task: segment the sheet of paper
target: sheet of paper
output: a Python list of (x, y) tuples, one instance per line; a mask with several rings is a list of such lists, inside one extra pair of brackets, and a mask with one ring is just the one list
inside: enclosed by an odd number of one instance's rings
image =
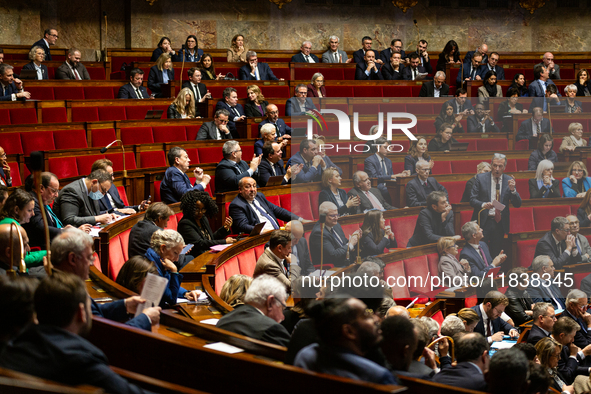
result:
[(233, 354), (243, 352), (244, 350), (234, 346), (221, 342), (216, 342), (218, 343), (213, 343), (202, 346), (206, 348), (207, 348), (230, 354)]
[(492, 348), (501, 349), (505, 349), (510, 348), (516, 344), (514, 341), (504, 341), (502, 342), (493, 342), (491, 345)]
[(99, 237), (99, 233), (101, 229), (100, 227), (93, 227), (95, 226), (91, 227), (89, 234), (90, 235), (93, 237)]
[(232, 244), (222, 244), (218, 245), (215, 245), (211, 247), (210, 246), (210, 250), (217, 252), (221, 251), (228, 247), (232, 246)]
[(159, 305), (164, 292), (168, 284), (168, 279), (155, 274), (148, 273), (145, 280), (141, 295), (146, 301), (144, 304), (139, 304), (135, 316), (139, 316), (145, 308), (147, 308)]
[(495, 200), (493, 200), (492, 203), (494, 208), (500, 211), (501, 213), (504, 209), (505, 207), (506, 206), (501, 203)]
[(216, 319), (212, 318), (213, 319), (209, 319), (201, 320), (200, 323), (212, 325), (217, 325), (217, 323), (219, 320), (220, 319)]
[(184, 298), (177, 298), (177, 304), (188, 303), (189, 301), (188, 299)]

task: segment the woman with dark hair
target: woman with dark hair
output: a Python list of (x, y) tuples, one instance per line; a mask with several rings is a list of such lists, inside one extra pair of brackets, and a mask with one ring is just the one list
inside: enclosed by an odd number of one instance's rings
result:
[(192, 89), (188, 88), (183, 88), (179, 93), (176, 98), (173, 102), (169, 107), (167, 111), (167, 119), (191, 119), (196, 118), (195, 113), (194, 95)]
[(584, 196), (582, 201), (577, 211), (577, 217), (579, 220), (581, 227), (591, 227), (591, 189), (588, 189)]
[(500, 104), (497, 113), (497, 120), (502, 122), (504, 118), (512, 118), (513, 114), (527, 113), (528, 111), (523, 109), (523, 105), (520, 103), (518, 101), (520, 95), (518, 89), (514, 87), (510, 87), (507, 91), (507, 100)]
[(178, 54), (173, 61), (182, 62), (183, 60), (186, 62), (199, 62), (203, 54), (203, 50), (199, 48), (198, 43), (197, 37), (194, 35), (189, 35), (186, 40), (185, 49), (181, 49)]
[(497, 75), (495, 71), (489, 70), (485, 75), (483, 82), (483, 86), (478, 88), (478, 92), (479, 102), (482, 103), (487, 102), (489, 97), (503, 97), (502, 90), (501, 86), (497, 85)]
[(442, 124), (447, 123), (453, 127), (453, 133), (463, 133), (465, 132), (461, 123), (462, 118), (463, 120), (464, 113), (454, 114), (454, 109), (452, 105), (447, 101), (442, 107), (440, 113), (437, 117), (434, 124), (436, 133), (440, 130)]
[(180, 207), (183, 213), (183, 217), (178, 224), (178, 231), (183, 237), (186, 243), (194, 245), (189, 254), (196, 257), (209, 250), (211, 246), (222, 244), (231, 244), (236, 242), (236, 238), (228, 237), (233, 222), (231, 217), (226, 217), (224, 225), (213, 233), (207, 218), (215, 216), (218, 212), (218, 207), (207, 192), (193, 190), (184, 194), (181, 199)]
[(320, 206), (323, 202), (328, 201), (334, 203), (337, 207), (339, 216), (350, 214), (354, 214), (356, 211), (356, 207), (360, 205), (361, 202), (359, 196), (353, 196), (347, 197), (347, 192), (340, 188), (342, 179), (339, 171), (332, 167), (325, 170), (322, 175), (322, 183), (323, 187), (318, 196), (318, 205)]
[(411, 175), (416, 174), (416, 162), (421, 158), (427, 161), (430, 161), (430, 156), (428, 153), (428, 146), (426, 138), (418, 136), (416, 136), (417, 140), (411, 141), (409, 149), (408, 154), (405, 158), (404, 165), (404, 170), (409, 170)]
[(519, 73), (514, 76), (512, 85), (509, 87), (516, 89), (519, 95), (519, 97), (529, 97), (529, 94), (527, 86), (527, 82), (525, 78), (524, 74)]
[(174, 51), (171, 47), (171, 40), (167, 37), (162, 37), (158, 43), (158, 47), (154, 50), (151, 58), (150, 61), (153, 62), (157, 61), (162, 54), (165, 53), (170, 55), (171, 57), (175, 55)]
[(158, 275), (158, 271), (154, 263), (142, 256), (134, 256), (129, 259), (122, 267), (117, 275), (116, 283), (138, 294), (141, 294), (145, 281), (146, 277), (148, 273)]
[(574, 161), (570, 166), (567, 172), (567, 177), (563, 178), (562, 182), (563, 196), (568, 198), (577, 197), (584, 197), (586, 192), (591, 189), (591, 181), (588, 176), (588, 171), (583, 161)]
[(148, 87), (152, 93), (157, 98), (163, 98), (161, 84), (166, 84), (170, 81), (174, 80), (174, 69), (172, 64), (171, 55), (164, 53), (157, 60), (155, 65), (151, 67), (148, 77)]
[(533, 171), (537, 170), (539, 163), (543, 160), (549, 160), (554, 163), (558, 162), (556, 152), (554, 152), (553, 147), (553, 139), (551, 133), (542, 133), (539, 138), (538, 142), (537, 149), (532, 152), (529, 158), (528, 165), (528, 170)]
[(248, 51), (244, 44), (244, 35), (238, 34), (232, 38), (231, 43), (231, 47), (227, 51), (227, 62), (238, 62), (247, 63), (246, 54)]
[(459, 142), (452, 136), (453, 132), (453, 128), (451, 124), (443, 123), (440, 127), (435, 137), (429, 142), (428, 149), (431, 152), (441, 151), (445, 152), (449, 152), (451, 149), (451, 144)]
[(35, 46), (30, 50), (28, 58), (32, 62), (25, 64), (22, 68), (22, 70), (36, 70), (36, 78), (33, 79), (42, 80), (48, 80), (48, 71), (47, 67), (41, 63), (45, 60), (45, 52), (43, 48), (39, 46)]
[(215, 68), (213, 62), (212, 56), (207, 53), (202, 55), (201, 60), (199, 63), (199, 67), (201, 71), (202, 76), (202, 80), (218, 80), (225, 77), (225, 75), (221, 74), (216, 75)]
[(362, 233), (360, 244), (360, 257), (364, 258), (365, 257), (383, 254), (385, 248), (398, 248), (397, 242), (390, 226), (385, 226), (385, 220), (381, 211), (377, 210), (371, 210), (366, 213), (361, 229)]
[(577, 88), (577, 96), (591, 96), (591, 92), (588, 86), (589, 76), (589, 72), (585, 69), (580, 69), (577, 73), (576, 77), (576, 81), (574, 84)]
[(247, 88), (247, 101), (244, 107), (245, 113), (247, 117), (264, 117), (266, 112), (266, 107), (270, 104), (265, 99), (260, 89), (257, 85), (249, 85)]
[(454, 40), (448, 41), (443, 50), (439, 55), (439, 57), (436, 68), (436, 71), (441, 71), (446, 72), (446, 64), (461, 64), (460, 57), (460, 53), (458, 45)]

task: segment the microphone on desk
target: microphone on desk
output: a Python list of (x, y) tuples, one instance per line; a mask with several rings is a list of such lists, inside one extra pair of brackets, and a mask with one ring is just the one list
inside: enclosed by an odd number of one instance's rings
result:
[(100, 153), (104, 153), (113, 145), (117, 142), (119, 142), (122, 144), (120, 145), (123, 153), (123, 176), (124, 178), (127, 177), (127, 174), (125, 162), (125, 153), (124, 146), (122, 141), (118, 139), (116, 139), (105, 147), (104, 147), (100, 149)]
[(107, 145), (107, 146), (100, 149), (100, 153), (104, 153), (113, 145), (120, 140), (116, 140), (111, 143)]
[(42, 182), (41, 177), (41, 173), (43, 169), (44, 159), (43, 152), (39, 151), (32, 151), (30, 157), (30, 167), (33, 177), (36, 193), (41, 214), (43, 221), (45, 244), (47, 252), (47, 263), (44, 267), (48, 276), (51, 276), (52, 272), (52, 267), (50, 257), (50, 239), (48, 223), (46, 210), (44, 210), (40, 187)]

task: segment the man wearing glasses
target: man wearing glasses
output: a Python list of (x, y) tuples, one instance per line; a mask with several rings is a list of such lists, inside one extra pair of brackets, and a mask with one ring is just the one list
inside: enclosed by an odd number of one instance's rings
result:
[(230, 139), (234, 138), (229, 128), (228, 127), (228, 123), (230, 114), (227, 110), (223, 109), (218, 109), (215, 113), (214, 120), (210, 122), (203, 123), (199, 130), (197, 135), (196, 140), (217, 140)]
[(480, 333), (486, 337), (489, 344), (493, 342), (499, 342), (503, 340), (503, 336), (506, 334), (512, 337), (517, 337), (519, 334), (513, 327), (502, 319), (501, 316), (509, 302), (505, 295), (497, 291), (491, 291), (486, 294), (482, 304), (471, 307), (479, 315), (479, 321), (475, 327), (474, 332)]
[(286, 105), (285, 111), (286, 116), (296, 116), (303, 115), (312, 109), (317, 110), (311, 98), (307, 98), (307, 93), (308, 89), (305, 84), (298, 84), (295, 89), (295, 96), (287, 100)]
[[(552, 282), (554, 278), (555, 265), (549, 256), (543, 255), (534, 258), (534, 260), (531, 266), (533, 273), (530, 277), (529, 285), (527, 291), (534, 303), (535, 302), (547, 302), (552, 304), (555, 309), (563, 310), (566, 308), (563, 296), (558, 286)], [(532, 280), (535, 278), (539, 280)]]
[(591, 335), (589, 332), (589, 327), (591, 327), (591, 315), (587, 312), (588, 306), (588, 295), (582, 291), (577, 289), (574, 289), (569, 291), (565, 301), (566, 309), (563, 316), (569, 317), (579, 325), (579, 328), (576, 332), (574, 339), (574, 344), (580, 348), (585, 348), (591, 344)]
[(538, 256), (548, 256), (552, 261), (556, 269), (560, 269), (565, 265), (581, 263), (582, 260), (581, 255), (576, 245), (576, 241), (575, 236), (570, 233), (570, 225), (568, 220), (563, 217), (555, 217), (551, 223), (551, 230), (542, 237), (538, 242), (536, 246), (534, 258)]
[(527, 342), (535, 346), (540, 340), (551, 335), (553, 327), (556, 321), (555, 310), (551, 303), (545, 302), (537, 302), (532, 309), (532, 314), (533, 324), (527, 339)]
[(402, 60), (406, 59), (406, 54), (403, 49), (403, 42), (399, 39), (393, 39), (391, 42), (390, 48), (384, 50), (380, 52), (380, 58), (384, 64), (389, 64), (390, 60), (393, 53), (399, 53)]
[(56, 29), (51, 28), (44, 31), (44, 37), (38, 41), (33, 44), (31, 48), (36, 47), (34, 46), (39, 46), (44, 49), (45, 53), (45, 61), (51, 61), (52, 59), (50, 51), (50, 46), (56, 45), (56, 43), (59, 37)]
[(406, 205), (410, 207), (427, 206), (427, 197), (431, 192), (438, 191), (444, 192), (447, 196), (447, 191), (444, 186), (438, 183), (435, 177), (429, 177), (432, 163), (419, 158), (415, 167), (416, 168), (417, 176), (408, 183), (405, 190), (406, 192)]

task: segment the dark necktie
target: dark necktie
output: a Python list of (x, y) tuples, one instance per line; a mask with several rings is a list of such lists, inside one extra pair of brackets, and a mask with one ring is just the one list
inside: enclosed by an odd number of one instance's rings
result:
[(310, 59), (308, 55), (305, 55), (306, 62), (308, 62), (309, 64), (310, 60)]
[(283, 265), (286, 271), (288, 277), (290, 274), (290, 264), (285, 260), (283, 260)]
[(384, 176), (387, 176), (388, 174), (387, 168), (384, 160), (382, 158), (381, 162), (382, 164), (382, 168), (384, 172)]
[(240, 167), (239, 168), (239, 164), (238, 162), (235, 166), (235, 168), (238, 173), (238, 174), (242, 174), (242, 171)]
[(139, 88), (134, 89), (136, 90), (136, 95), (138, 99), (142, 99), (143, 97), (143, 96), (140, 91)]
[(339, 245), (342, 246), (344, 245), (340, 238), (336, 233), (334, 230), (334, 229), (334, 228), (330, 230), (332, 231), (330, 231), (333, 236)]
[[(497, 177), (496, 186), (496, 200), (500, 202), (500, 183), (498, 178)], [(495, 220), (498, 224), (501, 220), (501, 213), (497, 208), (495, 211)]]
[(492, 336), (491, 322), (490, 319), (487, 319), (486, 329), (487, 333), (486, 336), (488, 337)]
[(113, 208), (112, 204), (111, 204), (107, 194), (105, 194), (105, 196), (103, 198), (105, 205), (106, 206), (108, 211), (112, 210)]
[(470, 78), (473, 80), (475, 79), (475, 77), (476, 69), (474, 68), (472, 68), (472, 70)]
[(412, 80), (415, 80), (416, 78), (416, 68), (413, 68), (412, 73)]
[(274, 125), (276, 130), (276, 134), (278, 138), (279, 137), (281, 136), (279, 128), (279, 127), (276, 123)]
[(273, 226), (274, 229), (279, 229), (279, 227), (273, 218), (261, 208), (254, 202), (253, 201), (253, 205), (261, 215), (265, 217), (269, 223)]

